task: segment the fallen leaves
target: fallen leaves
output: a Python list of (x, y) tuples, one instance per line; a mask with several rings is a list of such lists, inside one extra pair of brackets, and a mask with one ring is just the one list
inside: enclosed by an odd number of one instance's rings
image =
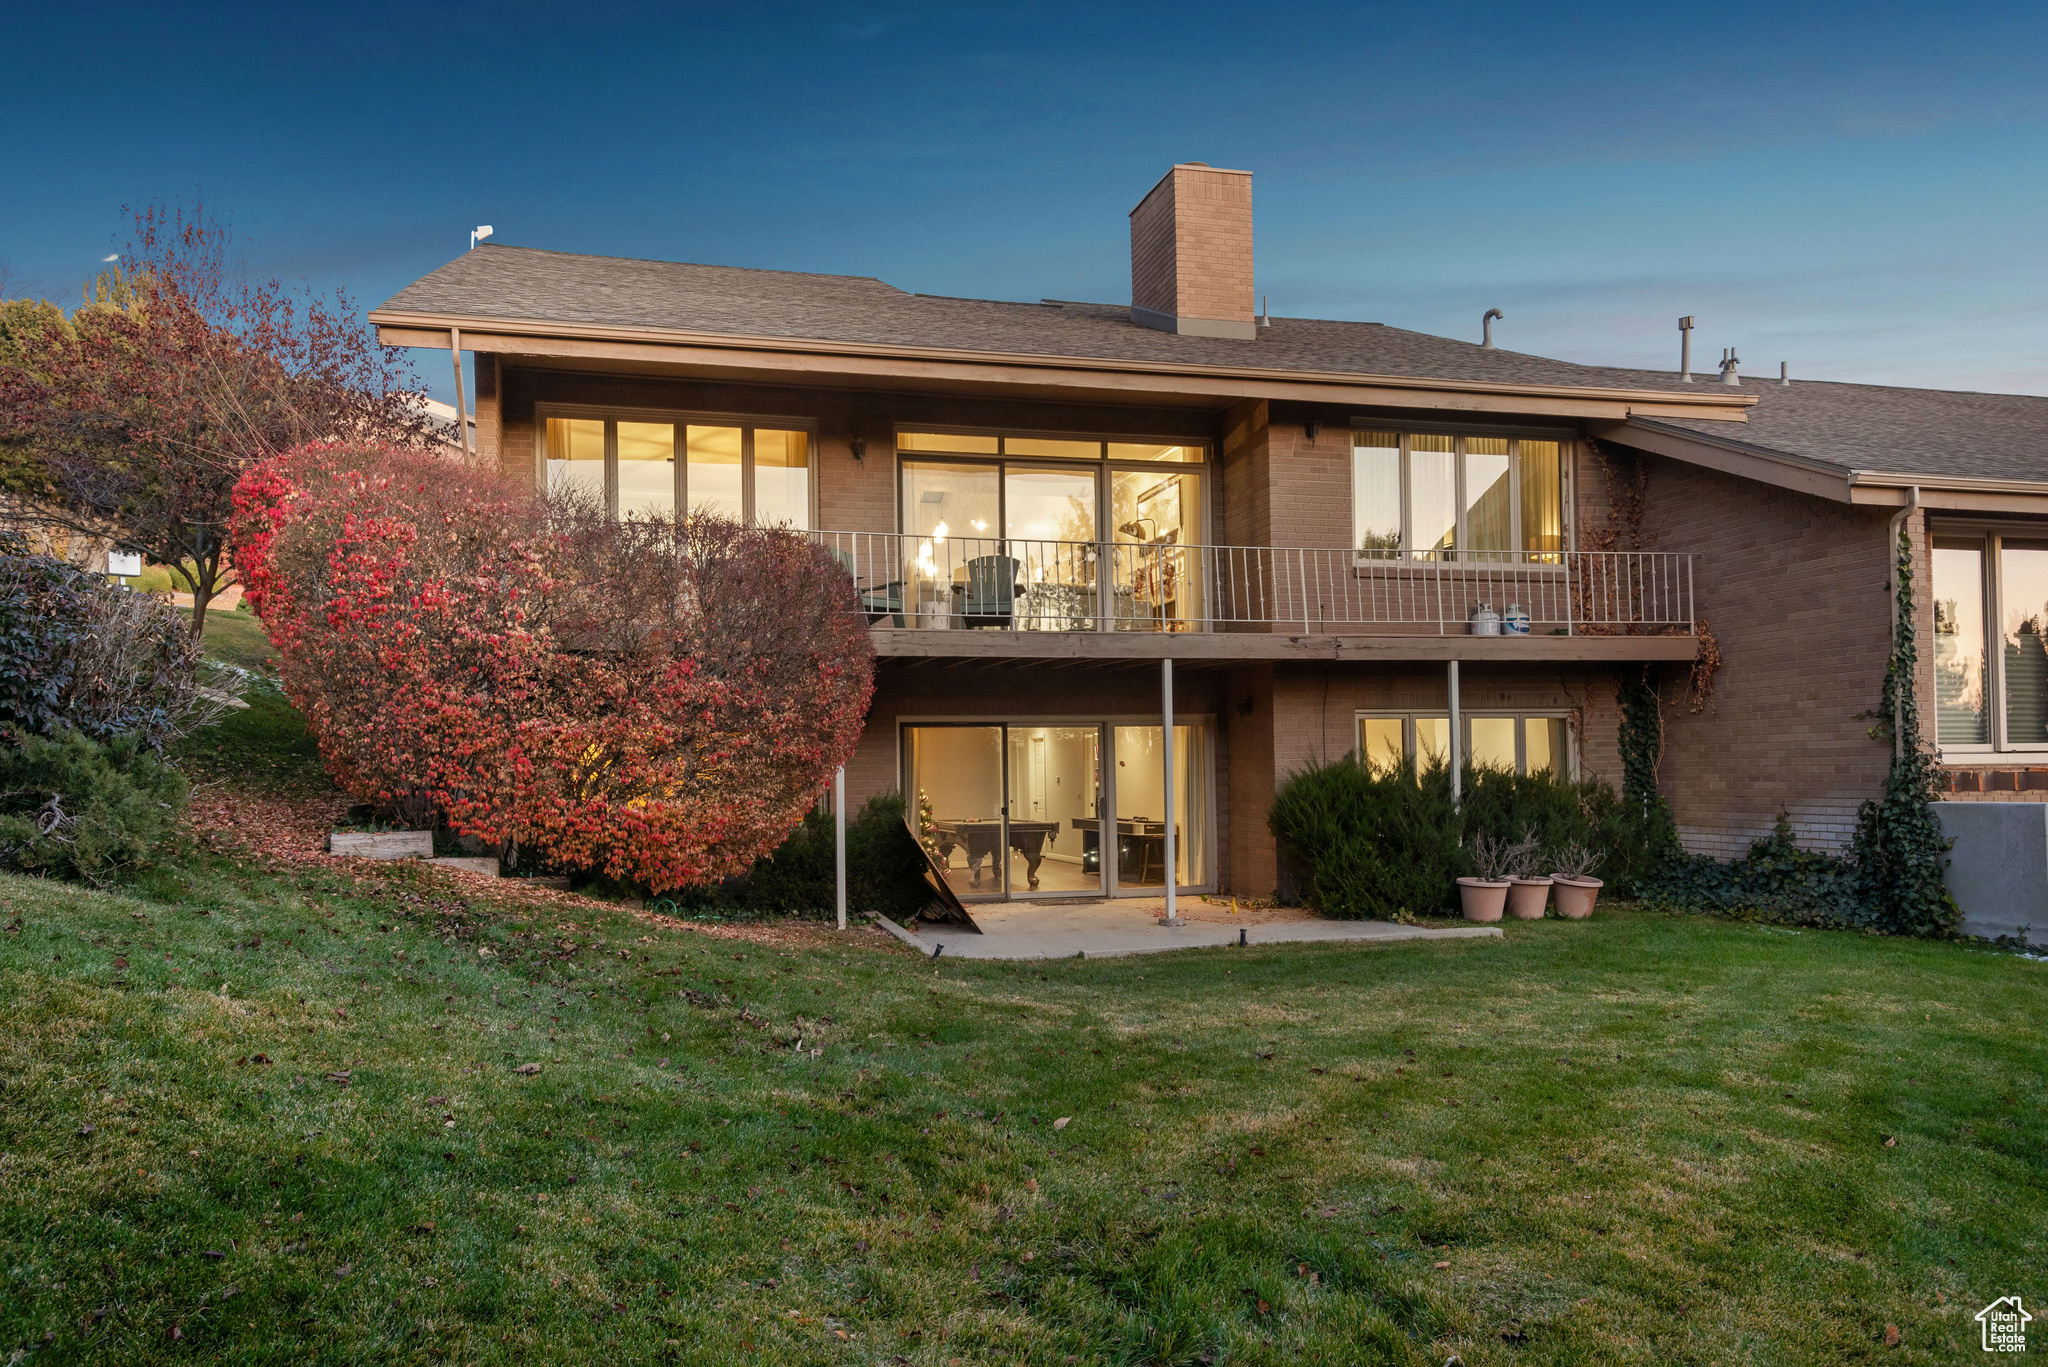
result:
[(1053, 1123), (1053, 1129), (1057, 1131), (1062, 1130), (1070, 1123), (1072, 1118), (1063, 1116), (1056, 1119)]
[(542, 1065), (534, 1061), (516, 1066), (512, 1071), (516, 1074), (530, 1076), (539, 1074), (542, 1070)]

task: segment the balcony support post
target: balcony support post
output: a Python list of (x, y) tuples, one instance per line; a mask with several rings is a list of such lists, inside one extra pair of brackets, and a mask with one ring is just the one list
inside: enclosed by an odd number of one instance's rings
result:
[(1450, 659), (1447, 668), (1449, 777), (1454, 807), (1461, 803), (1462, 753), (1459, 691), (1460, 681), (1458, 660)]
[(1186, 924), (1177, 914), (1175, 815), (1174, 710), (1172, 658), (1162, 658), (1162, 696), (1163, 808), (1163, 857), (1165, 888), (1165, 916), (1158, 921), (1159, 925), (1176, 927)]
[(835, 883), (837, 926), (843, 932), (847, 927), (848, 897), (847, 866), (847, 827), (845, 807), (845, 770), (842, 764), (836, 769), (834, 783), (835, 863)]

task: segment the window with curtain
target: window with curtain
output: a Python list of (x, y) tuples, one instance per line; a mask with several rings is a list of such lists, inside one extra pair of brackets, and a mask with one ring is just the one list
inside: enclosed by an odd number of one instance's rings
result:
[[(1574, 776), (1567, 719), (1563, 713), (1479, 713), (1461, 714), (1465, 764), (1473, 768), (1493, 768), (1522, 775), (1548, 771), (1566, 779)], [(1377, 776), (1397, 772), (1404, 763), (1412, 762), (1418, 773), (1449, 762), (1450, 723), (1447, 714), (1420, 712), (1366, 712), (1357, 715), (1359, 756)]]
[(1394, 559), (1401, 548), (1402, 510), (1401, 454), (1398, 434), (1384, 431), (1356, 431), (1353, 435), (1353, 510), (1354, 548), (1362, 559)]
[(2048, 750), (2048, 540), (2035, 529), (1999, 530), (1937, 525), (1931, 538), (1932, 669), (1935, 695), (1935, 738), (1944, 754)]
[(1981, 541), (1935, 538), (1932, 550), (1932, 594), (1934, 605), (1933, 669), (1935, 675), (1938, 743), (1943, 746), (1976, 746), (1990, 743), (1986, 671), (1984, 582), (1985, 544)]
[(549, 488), (574, 490), (604, 506), (617, 518), (672, 518), (680, 508), (760, 525), (808, 529), (810, 523), (812, 439), (808, 431), (792, 428), (693, 422), (652, 417), (543, 415), (543, 472)]
[(601, 505), (608, 504), (606, 444), (606, 423), (600, 419), (548, 418), (545, 424), (547, 486), (552, 493), (573, 495)]
[(2048, 647), (2044, 647), (2044, 636), (2048, 636), (2048, 541), (2027, 541), (2001, 538), (1998, 567), (2005, 740), (2014, 747), (2048, 745)]
[(1352, 470), (1353, 549), (1358, 561), (1406, 559), (1476, 563), (1561, 563), (1568, 536), (1564, 443), (1553, 439), (1360, 429), (1353, 431)]

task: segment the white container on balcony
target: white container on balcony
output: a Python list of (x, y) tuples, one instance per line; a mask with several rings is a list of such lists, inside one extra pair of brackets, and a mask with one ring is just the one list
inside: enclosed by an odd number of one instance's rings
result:
[(1470, 619), (1470, 634), (1477, 636), (1497, 636), (1502, 634), (1502, 618), (1487, 604), (1480, 604), (1474, 610)]
[(1529, 612), (1519, 604), (1510, 604), (1501, 620), (1501, 634), (1528, 636), (1531, 630), (1531, 618)]

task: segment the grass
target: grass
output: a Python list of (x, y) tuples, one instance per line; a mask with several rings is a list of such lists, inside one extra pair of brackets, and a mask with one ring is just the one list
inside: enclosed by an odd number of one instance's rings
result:
[(255, 615), (240, 611), (209, 612), (204, 637), (208, 656), (250, 672), (252, 676), (243, 696), (248, 705), (219, 724), (184, 739), (175, 748), (172, 755), (197, 783), (254, 784), (261, 788), (303, 792), (324, 792), (333, 790), (319, 759), (317, 746), (300, 716), (273, 681), (276, 655)]
[[(9, 1363), (884, 1363), (1433, 1364), (1945, 1362), (1976, 1357), (1974, 1312), (2000, 1295), (2040, 1296), (2048, 1196), (2048, 964), (1968, 945), (1912, 942), (1612, 909), (1589, 923), (1510, 923), (1503, 941), (1284, 946), (1030, 965), (923, 960), (876, 933), (775, 925), (682, 929), (626, 907), (510, 889), (404, 865), (292, 868), (209, 854), (109, 893), (0, 874), (0, 1345)], [(286, 708), (264, 721), (252, 706), (187, 756), (258, 788), (309, 782)]]
[(222, 863), (158, 875), (125, 896), (7, 878), (0, 952), (0, 1239), (7, 1271), (0, 1348), (61, 1362), (435, 1361), (1404, 1363), (1949, 1361), (1972, 1341), (1972, 1313), (2000, 1294), (2038, 1292), (2044, 1202), (2044, 965), (1982, 950), (1646, 914), (1512, 926), (1505, 942), (1285, 947), (1041, 965), (929, 964), (871, 935), (789, 934), (783, 947), (652, 926), (628, 912), (504, 907), (413, 869), (279, 874)]

